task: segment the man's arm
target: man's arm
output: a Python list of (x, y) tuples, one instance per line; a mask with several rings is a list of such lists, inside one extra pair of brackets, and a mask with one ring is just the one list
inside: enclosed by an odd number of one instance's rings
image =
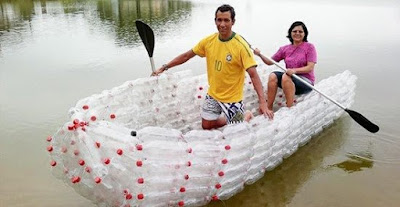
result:
[(248, 73), (251, 79), (254, 89), (255, 89), (258, 96), (259, 102), (259, 112), (264, 115), (270, 117), (268, 118), (273, 119), (273, 111), (268, 109), (267, 107), (267, 103), (265, 99), (262, 85), (261, 81), (257, 72), (256, 67), (253, 66), (248, 69), (247, 70)]
[(152, 76), (156, 76), (160, 74), (166, 70), (173, 67), (184, 63), (195, 56), (196, 54), (191, 50), (190, 50), (186, 52), (181, 54), (173, 59), (173, 60), (166, 64), (161, 67), (154, 72), (153, 71)]

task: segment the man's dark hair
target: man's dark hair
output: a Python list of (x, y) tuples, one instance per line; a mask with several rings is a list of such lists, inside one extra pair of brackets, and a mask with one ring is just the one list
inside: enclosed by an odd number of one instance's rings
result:
[(230, 11), (231, 15), (231, 20), (234, 21), (235, 19), (235, 11), (233, 7), (227, 4), (224, 4), (219, 7), (217, 9), (215, 13), (215, 19), (216, 21), (216, 16), (218, 11), (223, 12), (225, 12)]
[(293, 40), (291, 36), (291, 33), (294, 28), (294, 27), (298, 26), (302, 26), (302, 27), (304, 31), (304, 36), (303, 40), (304, 42), (308, 42), (307, 38), (308, 36), (308, 30), (304, 23), (300, 21), (297, 21), (293, 23), (290, 27), (288, 31), (288, 35), (286, 36), (290, 41), (293, 45)]

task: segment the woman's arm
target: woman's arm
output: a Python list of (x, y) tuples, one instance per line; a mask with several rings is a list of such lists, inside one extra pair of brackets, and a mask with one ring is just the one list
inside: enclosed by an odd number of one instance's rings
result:
[(308, 73), (314, 69), (315, 63), (313, 62), (307, 62), (307, 65), (303, 67), (297, 68), (288, 68), (286, 74), (288, 74), (290, 76), (293, 74), (299, 74)]
[(274, 63), (271, 61), (263, 55), (262, 55), (260, 50), (257, 48), (255, 49), (254, 50), (254, 54), (260, 57), (264, 63), (268, 65), (272, 65)]

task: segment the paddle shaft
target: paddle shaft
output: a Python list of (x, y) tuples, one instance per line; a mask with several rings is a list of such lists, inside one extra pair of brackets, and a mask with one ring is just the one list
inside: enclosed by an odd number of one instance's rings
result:
[(155, 73), (155, 66), (153, 57), (150, 57), (150, 61), (153, 73), (154, 71)]

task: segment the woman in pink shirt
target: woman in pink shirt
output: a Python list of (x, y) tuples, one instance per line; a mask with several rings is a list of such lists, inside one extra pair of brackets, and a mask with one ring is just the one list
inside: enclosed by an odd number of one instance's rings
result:
[[(271, 58), (277, 62), (284, 60), (286, 65), (287, 71), (286, 73), (280, 72), (274, 72), (269, 75), (267, 97), (268, 110), (273, 111), (273, 104), (277, 91), (277, 86), (283, 89), (286, 99), (286, 105), (289, 107), (293, 106), (294, 99), (294, 95), (304, 94), (310, 92), (312, 89), (307, 86), (304, 83), (290, 76), (296, 74), (314, 86), (315, 79), (314, 72), (314, 67), (317, 61), (317, 54), (314, 45), (308, 42), (307, 38), (308, 34), (307, 28), (303, 22), (296, 21), (289, 28), (287, 37), (291, 43), (280, 48)], [(264, 63), (271, 66), (273, 63), (261, 54), (260, 50), (256, 48), (254, 51), (254, 55), (260, 56)]]

